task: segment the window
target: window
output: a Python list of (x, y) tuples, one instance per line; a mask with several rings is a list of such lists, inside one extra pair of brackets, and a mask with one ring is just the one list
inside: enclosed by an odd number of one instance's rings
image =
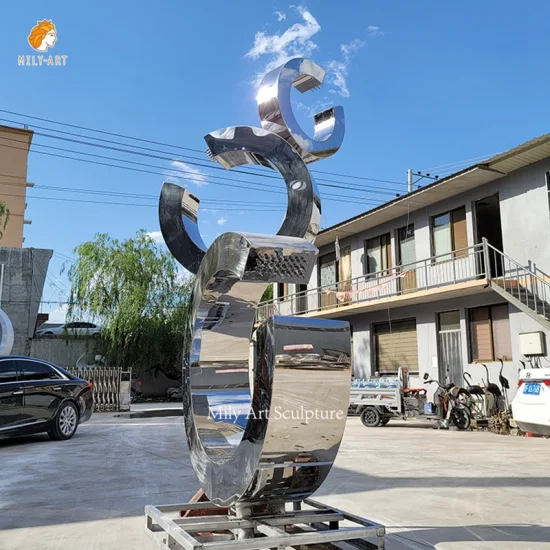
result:
[(392, 267), (391, 240), (390, 234), (388, 233), (365, 241), (365, 274), (370, 275), (388, 270)]
[(453, 258), (467, 255), (467, 239), (466, 216), (465, 206), (464, 207), (435, 216), (432, 220), (432, 234), (433, 254), (438, 257), (435, 261), (445, 261)]
[(396, 373), (398, 372), (399, 367), (407, 367), (410, 372), (418, 372), (418, 353), (416, 323), (416, 319), (408, 319), (378, 324), (374, 326), (374, 356), (375, 370), (381, 374)]
[(510, 361), (512, 356), (508, 308), (508, 304), (500, 304), (498, 305), (477, 308), (469, 310), (469, 323), (471, 358), (472, 361), (494, 361), (500, 359)]
[(546, 172), (546, 184), (548, 199), (549, 209), (549, 213), (550, 211), (550, 172)]
[(0, 383), (5, 383), (16, 382), (18, 379), (17, 366), (15, 360), (4, 360), (0, 362)]
[(62, 377), (53, 369), (47, 365), (35, 361), (25, 360), (20, 360), (19, 365), (23, 381), (34, 381), (56, 379), (61, 379)]
[(218, 327), (222, 323), (226, 316), (230, 304), (227, 302), (217, 302), (211, 306), (205, 319), (203, 325), (203, 330), (212, 330)]
[(442, 331), (460, 330), (460, 314), (459, 310), (453, 310), (455, 311), (442, 312), (438, 314), (439, 326), (439, 330)]

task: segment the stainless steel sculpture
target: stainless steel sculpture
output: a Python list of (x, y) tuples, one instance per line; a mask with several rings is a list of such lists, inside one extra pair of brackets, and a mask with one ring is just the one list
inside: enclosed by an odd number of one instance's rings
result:
[(289, 142), (300, 154), (306, 163), (309, 163), (326, 158), (337, 152), (343, 141), (345, 126), (344, 112), (342, 107), (336, 106), (314, 115), (315, 127), (314, 136), (310, 137), (302, 130), (294, 115), (291, 103), (291, 88), (294, 87), (302, 93), (320, 87), (324, 78), (325, 71), (315, 63), (307, 59), (295, 58), (268, 73), (262, 80), (257, 97), (259, 113), (263, 128), (281, 136)]
[(321, 84), (325, 72), (313, 62), (295, 58), (264, 77), (257, 99), (263, 128), (240, 126), (224, 128), (205, 136), (210, 156), (228, 169), (245, 164), (260, 164), (279, 171), (287, 187), (288, 201), (286, 214), (277, 236), (230, 232), (222, 235), (206, 250), (197, 225), (199, 200), (181, 187), (166, 183), (162, 189), (159, 210), (161, 229), (167, 245), (181, 265), (196, 275), (193, 299), (192, 344), (184, 364), (186, 430), (193, 467), (207, 496), (216, 504), (226, 505), (282, 502), (307, 498), (325, 480), (338, 451), (345, 424), (350, 388), (350, 336), (347, 322), (276, 316), (255, 328), (256, 307), (268, 283), (307, 284), (315, 266), (318, 250), (312, 243), (319, 230), (321, 202), (306, 164), (335, 154), (342, 142), (344, 130), (343, 110), (337, 106), (316, 116), (315, 136), (309, 139), (296, 122), (290, 104), (290, 86), (305, 92)]
[(12, 350), (14, 342), (14, 335), (15, 337), (13, 326), (10, 319), (7, 314), (3, 309), (0, 309), (0, 355), (9, 355)]

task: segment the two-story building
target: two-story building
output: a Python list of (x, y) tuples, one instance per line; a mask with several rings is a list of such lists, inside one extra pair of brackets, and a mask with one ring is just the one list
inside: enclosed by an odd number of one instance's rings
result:
[[(491, 382), (497, 383), (503, 360), (503, 374), (510, 382), (512, 397), (515, 392), (520, 361), (532, 359), (521, 354), (520, 334), (542, 332), (543, 342), (550, 334), (550, 264), (550, 134), (546, 134), (490, 159), (455, 173), (321, 231), (315, 242), (319, 249), (318, 263), (307, 286), (276, 285), (273, 302), (260, 305), (259, 316), (275, 313), (348, 320), (352, 328), (354, 373), (357, 377), (395, 373), (400, 365), (408, 367), (418, 386), (424, 373), (440, 380), (464, 385), (463, 373), (468, 372), (476, 382), (487, 382), (487, 371)], [(548, 362), (545, 352), (537, 361)]]

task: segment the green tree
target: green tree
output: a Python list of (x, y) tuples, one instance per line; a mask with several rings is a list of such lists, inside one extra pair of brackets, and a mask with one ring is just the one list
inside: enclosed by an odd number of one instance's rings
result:
[(71, 287), (68, 311), (68, 318), (73, 321), (91, 317), (103, 327), (97, 341), (95, 351), (103, 355), (107, 364), (112, 366), (129, 367), (140, 370), (159, 369), (172, 379), (181, 380), (182, 353), (189, 340), (189, 319), (191, 307), (192, 279), (182, 277), (172, 256), (166, 251), (161, 250), (142, 229), (135, 237), (120, 241), (105, 234), (97, 234), (93, 241), (83, 243), (74, 249), (77, 259), (68, 272)]
[(8, 223), (10, 219), (10, 210), (4, 202), (0, 202), (0, 239), (2, 239)]
[(263, 294), (261, 298), (260, 302), (271, 301), (273, 300), (273, 284), (271, 283), (266, 289)]

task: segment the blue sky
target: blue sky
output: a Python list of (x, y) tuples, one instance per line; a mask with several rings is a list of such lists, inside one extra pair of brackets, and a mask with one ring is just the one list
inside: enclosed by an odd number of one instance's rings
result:
[[(287, 3), (240, 0), (236, 2), (125, 1), (41, 2), (9, 2), (3, 9), (3, 44), (0, 54), (0, 109), (191, 148), (204, 151), (203, 134), (228, 125), (259, 125), (255, 101), (256, 81), (272, 65), (293, 56), (308, 56), (327, 70), (324, 87), (313, 93), (294, 95), (298, 115), (305, 128), (312, 127), (310, 114), (316, 107), (339, 103), (345, 108), (347, 129), (344, 144), (336, 156), (312, 165), (310, 169), (398, 182), (394, 185), (315, 173), (316, 179), (375, 188), (354, 191), (322, 187), (324, 227), (392, 198), (406, 180), (406, 169), (418, 170), (497, 153), (550, 130), (546, 96), (550, 85), (547, 63), (550, 4), (534, 0), (528, 9), (513, 1), (496, 1), (451, 3), (419, 0), (412, 2), (311, 2), (292, 6)], [(183, 181), (204, 201), (199, 223), (207, 244), (226, 229), (273, 233), (282, 219), (284, 195), (224, 186), (215, 176), (260, 183), (282, 191), (283, 181), (208, 169), (206, 158), (199, 153), (134, 142), (138, 145), (170, 152), (174, 161), (198, 162), (207, 166), (171, 165), (170, 161), (124, 154), (35, 135), (34, 143), (152, 164), (158, 174), (146, 174), (31, 153), (29, 160), (29, 177), (36, 185), (156, 196), (171, 170), (182, 170), (197, 181)], [(29, 191), (27, 215), (34, 223), (26, 228), (26, 246), (50, 248), (63, 255), (101, 231), (123, 239), (139, 230), (159, 231), (154, 199), (121, 198), (36, 188)], [(16, 56), (35, 53), (25, 40), (34, 24), (41, 19), (52, 19), (59, 39), (50, 53), (68, 56), (66, 67), (18, 67)], [(63, 299), (68, 281), (60, 272), (62, 257), (53, 258), (43, 300)], [(93, 134), (0, 112), (0, 118), (89, 135)], [(40, 197), (132, 203), (132, 207), (45, 200)], [(95, 134), (99, 137), (131, 143), (123, 139)], [(450, 168), (431, 171), (444, 175)], [(36, 151), (57, 152), (37, 147)]]

